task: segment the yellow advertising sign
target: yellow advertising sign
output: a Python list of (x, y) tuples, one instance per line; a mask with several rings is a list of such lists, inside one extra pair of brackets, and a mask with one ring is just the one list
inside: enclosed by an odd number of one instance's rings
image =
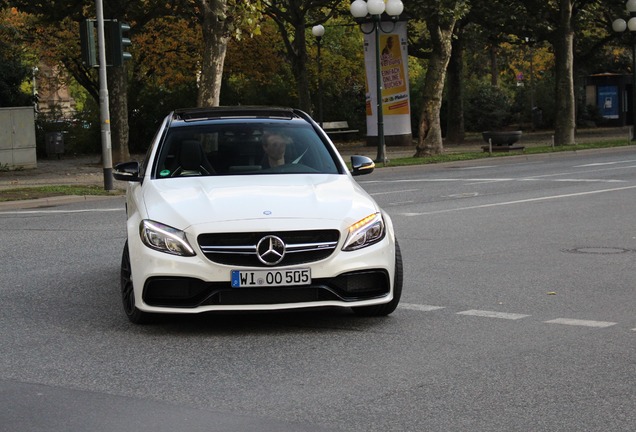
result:
[(384, 115), (409, 114), (409, 107), (407, 83), (405, 76), (405, 70), (402, 53), (400, 48), (399, 35), (395, 34), (382, 34), (380, 37), (380, 46), (382, 47), (380, 64), (381, 64), (383, 111)]

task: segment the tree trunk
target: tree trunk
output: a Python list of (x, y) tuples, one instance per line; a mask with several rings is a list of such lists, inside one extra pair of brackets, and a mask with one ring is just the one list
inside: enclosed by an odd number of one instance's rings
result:
[(452, 51), (448, 67), (447, 75), (448, 83), (447, 87), (448, 91), (448, 109), (447, 132), (447, 142), (454, 144), (463, 144), (465, 136), (463, 95), (464, 91), (463, 81), (463, 55), (464, 51), (461, 31), (457, 31), (452, 44)]
[(114, 164), (127, 161), (130, 159), (128, 143), (129, 137), (128, 112), (127, 95), (127, 76), (125, 66), (108, 68), (107, 79), (109, 98), (109, 109), (111, 125), (111, 134), (112, 158)]
[(555, 145), (571, 145), (575, 144), (575, 135), (576, 121), (574, 88), (573, 59), (573, 43), (574, 33), (572, 27), (572, 0), (560, 0), (560, 24), (555, 36), (556, 40), (554, 42), (556, 74), (556, 94)]
[(200, 5), (202, 9), (202, 27), (204, 47), (201, 70), (201, 75), (199, 84), (197, 105), (200, 107), (211, 106), (218, 106), (220, 103), (220, 94), (222, 77), (228, 39), (226, 25), (226, 15), (227, 7), (226, 0), (200, 0)]
[(307, 55), (305, 31), (305, 26), (303, 22), (302, 24), (296, 26), (294, 30), (294, 41), (293, 39), (294, 53), (291, 55), (292, 59), (292, 67), (294, 75), (296, 79), (297, 87), (299, 108), (307, 113), (311, 113), (311, 105), (310, 90), (308, 72), (306, 67), (307, 61)]
[(429, 61), (429, 67), (426, 75), (424, 88), (422, 108), (419, 124), (419, 136), (414, 157), (421, 157), (443, 153), (443, 144), (440, 120), (440, 114), (446, 71), (451, 54), (451, 41), (456, 19), (452, 19), (442, 26), (436, 16), (432, 16), (426, 19), (428, 29), (431, 37), (432, 49)]
[(499, 72), (498, 61), (497, 48), (495, 44), (493, 43), (490, 48), (490, 61), (491, 83), (492, 87), (499, 87)]

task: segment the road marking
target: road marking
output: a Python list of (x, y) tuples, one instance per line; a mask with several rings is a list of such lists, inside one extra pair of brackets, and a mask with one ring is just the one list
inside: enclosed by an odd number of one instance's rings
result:
[[(546, 181), (546, 180), (535, 177), (525, 177), (523, 178), (513, 178), (505, 179), (493, 178), (489, 178), (478, 181), (472, 181), (471, 183), (467, 183), (466, 186), (478, 185), (487, 183), (508, 182), (515, 181), (519, 182), (523, 182)], [(626, 180), (608, 179), (589, 179), (567, 178), (565, 179), (551, 179), (548, 181), (555, 182), (578, 183), (626, 183)]]
[(601, 163), (593, 163), (575, 166), (573, 167), (575, 168), (588, 167), (603, 166), (619, 164), (636, 162), (635, 160), (626, 160), (622, 161), (617, 161)]
[(392, 195), (397, 193), (401, 193), (418, 192), (422, 190), (420, 189), (409, 189), (405, 190), (395, 191), (379, 192), (369, 194), (372, 196), (388, 195), (388, 194)]
[(494, 168), (498, 166), (494, 165), (489, 165), (491, 166), (486, 165), (484, 166), (465, 167), (456, 168), (454, 169), (461, 170), (477, 170), (481, 169)]
[(410, 201), (395, 202), (391, 202), (387, 204), (390, 206), (395, 206), (402, 205), (411, 204), (415, 202), (414, 200), (408, 200)]
[[(360, 182), (360, 184), (376, 184), (380, 183), (385, 184), (393, 183), (397, 184), (402, 183), (429, 183), (452, 182), (466, 182), (466, 185), (495, 182), (526, 182), (531, 181), (540, 182), (555, 181), (576, 182), (609, 183), (622, 183), (626, 182), (625, 180), (609, 179), (588, 179), (580, 178), (558, 179), (547, 179), (543, 177), (564, 175), (572, 173), (564, 173), (562, 174), (554, 174), (543, 176), (519, 177), (466, 178), (441, 178), (423, 179), (425, 178), (415, 179), (385, 180), (379, 181), (375, 180), (371, 181)], [(396, 191), (388, 191), (386, 192), (374, 193), (370, 195), (388, 194), (396, 193)], [(399, 192), (407, 192), (400, 190)], [(417, 191), (418, 189), (412, 190)]]
[(603, 328), (612, 326), (618, 324), (614, 322), (595, 321), (589, 320), (584, 320), (561, 318), (552, 320), (546, 321), (544, 323), (578, 326), (592, 327), (597, 328)]
[(438, 310), (443, 309), (445, 309), (445, 307), (436, 306), (428, 305), (413, 304), (405, 303), (400, 303), (398, 307), (402, 309), (411, 310), (421, 311), (425, 311), (425, 312)]
[(468, 193), (461, 193), (439, 196), (442, 198), (450, 198), (454, 199), (459, 198), (469, 198), (479, 196), (479, 192), (472, 192)]
[[(467, 311), (457, 312), (456, 315), (472, 316), (501, 319), (514, 320), (521, 319), (532, 316), (527, 314), (509, 313), (493, 311), (479, 310), (465, 310)], [(581, 326), (595, 328), (605, 328), (613, 326), (617, 324), (616, 322), (597, 321), (589, 320), (572, 319), (562, 318), (552, 319), (554, 320), (543, 321), (543, 323), (576, 326)], [(446, 309), (446, 307), (421, 304), (401, 303), (397, 307), (400, 309), (424, 312)], [(630, 330), (636, 332), (636, 327)]]
[(487, 204), (482, 205), (454, 208), (434, 211), (413, 213), (401, 213), (400, 215), (409, 217), (429, 215), (447, 213), (451, 212), (469, 210), (486, 208), (510, 205), (520, 204), (572, 197), (583, 196), (602, 193), (627, 190), (636, 188), (636, 185), (622, 187), (591, 191), (568, 194), (549, 196), (504, 202)]
[(528, 317), (531, 315), (499, 312), (494, 311), (476, 310), (469, 310), (467, 311), (459, 312), (456, 314), (462, 315), (477, 316), (481, 317), (496, 318), (503, 319), (516, 320)]

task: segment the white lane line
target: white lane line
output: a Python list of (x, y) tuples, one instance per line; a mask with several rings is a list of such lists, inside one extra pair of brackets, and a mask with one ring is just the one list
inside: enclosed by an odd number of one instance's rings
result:
[[(423, 179), (411, 179), (372, 181), (359, 182), (362, 184), (373, 184), (377, 183), (388, 184), (393, 183), (397, 184), (404, 183), (430, 183), (453, 182), (464, 182), (468, 185), (475, 184), (495, 182), (529, 182), (527, 181), (544, 182), (562, 181), (571, 182), (606, 183), (617, 183), (626, 182), (625, 180), (611, 179), (593, 179), (577, 178), (555, 179), (548, 179), (544, 177), (572, 174), (573, 173), (564, 173), (562, 174), (554, 174), (547, 176), (517, 177), (500, 177), (468, 178), (445, 178)], [(375, 194), (386, 194), (395, 193), (395, 191), (391, 192), (388, 191)]]
[(477, 170), (482, 169), (493, 168), (497, 167), (494, 165), (490, 165), (492, 166), (485, 165), (487, 166), (482, 166), (466, 167), (456, 168), (454, 169), (461, 170)]
[(490, 183), (503, 182), (501, 181), (509, 182), (513, 181), (522, 182), (548, 181), (553, 182), (578, 183), (624, 183), (628, 182), (624, 180), (610, 179), (582, 179), (574, 178), (558, 179), (554, 179), (546, 180), (535, 177), (525, 177), (527, 178), (504, 179), (485, 179), (482, 181), (474, 181), (470, 183), (466, 183), (466, 186), (476, 185)]
[(528, 317), (531, 315), (499, 312), (494, 311), (476, 310), (468, 310), (466, 311), (456, 313), (459, 315), (465, 315), (482, 317), (503, 319), (516, 320)]
[(394, 206), (410, 204), (415, 203), (415, 201), (414, 200), (408, 200), (410, 201), (395, 202), (391, 202), (387, 204), (390, 206)]
[(581, 326), (599, 328), (604, 328), (612, 326), (618, 324), (614, 322), (595, 321), (589, 320), (584, 320), (561, 318), (547, 321), (544, 323), (557, 324), (576, 326)]
[(410, 217), (429, 215), (453, 212), (458, 211), (470, 210), (502, 206), (519, 204), (543, 201), (572, 197), (582, 196), (609, 192), (613, 192), (632, 189), (636, 189), (636, 185), (622, 187), (591, 191), (577, 193), (558, 195), (549, 196), (520, 200), (488, 204), (440, 210), (435, 211), (412, 213), (403, 213), (399, 215)]
[(398, 308), (409, 310), (423, 311), (427, 312), (429, 311), (433, 311), (443, 309), (445, 309), (445, 307), (436, 306), (428, 305), (415, 304), (403, 303), (398, 304)]
[(621, 164), (628, 163), (632, 163), (636, 162), (636, 160), (623, 160), (621, 161), (617, 161), (601, 163), (593, 163), (575, 166), (573, 167), (575, 168), (588, 167), (603, 166)]
[(420, 189), (408, 189), (406, 190), (394, 191), (378, 192), (374, 193), (370, 193), (371, 196), (390, 195), (393, 195), (397, 193), (404, 193), (417, 192), (422, 190)]
[(23, 214), (53, 214), (76, 213), (90, 213), (113, 212), (122, 212), (126, 210), (123, 207), (121, 208), (92, 209), (74, 210), (28, 210), (6, 211), (0, 211), (0, 215)]

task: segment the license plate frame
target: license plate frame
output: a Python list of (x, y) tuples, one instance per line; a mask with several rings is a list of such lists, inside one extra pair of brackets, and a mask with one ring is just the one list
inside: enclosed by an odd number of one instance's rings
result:
[(231, 270), (231, 284), (232, 288), (264, 288), (275, 287), (298, 286), (307, 286), (311, 284), (311, 268), (295, 268), (293, 269), (279, 269), (281, 270), (267, 269), (237, 270)]

